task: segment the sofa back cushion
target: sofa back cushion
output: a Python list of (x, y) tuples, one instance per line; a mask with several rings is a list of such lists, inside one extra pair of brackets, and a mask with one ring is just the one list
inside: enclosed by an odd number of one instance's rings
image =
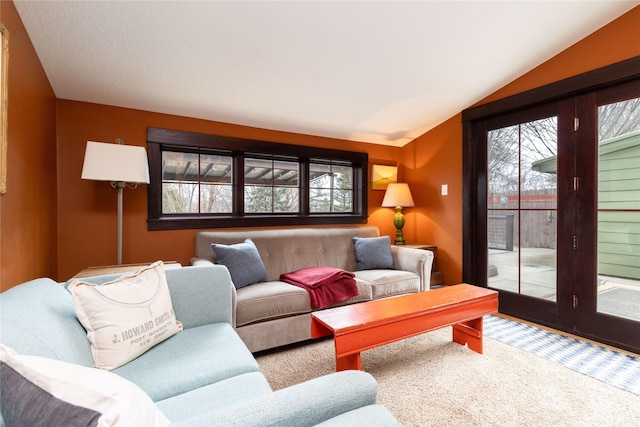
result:
[(46, 357), (86, 366), (93, 366), (93, 361), (90, 345), (85, 330), (77, 319), (71, 295), (63, 286), (50, 279), (40, 278), (14, 287), (0, 294), (0, 342), (13, 349), (21, 354)]
[[(179, 319), (185, 329), (200, 326), (211, 323), (225, 322), (233, 325), (233, 286), (227, 269), (222, 266), (210, 264), (196, 267), (170, 268), (165, 270), (166, 277), (176, 318)], [(99, 285), (121, 278), (122, 273), (117, 273), (83, 278), (81, 280)], [(73, 281), (72, 278), (64, 284), (67, 288)]]
[(250, 237), (255, 244), (266, 269), (268, 281), (278, 280), (281, 274), (305, 268), (319, 266), (326, 266), (344, 269), (350, 271), (354, 271), (356, 264), (353, 237), (379, 237), (378, 227), (366, 226), (361, 227), (305, 228), (273, 229), (230, 231), (205, 231), (196, 233), (195, 250), (196, 257), (208, 259), (217, 263), (211, 244), (228, 244), (240, 243)]

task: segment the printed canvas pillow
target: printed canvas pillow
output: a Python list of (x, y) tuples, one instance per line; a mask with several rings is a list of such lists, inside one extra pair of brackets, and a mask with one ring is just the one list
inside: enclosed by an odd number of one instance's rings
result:
[(232, 281), (236, 289), (267, 280), (266, 270), (255, 245), (251, 239), (247, 238), (243, 243), (234, 244), (230, 245), (216, 244), (211, 245), (219, 264), (226, 266), (229, 271)]
[(36, 426), (40, 425), (73, 426), (167, 426), (171, 423), (143, 391), (133, 383), (111, 372), (72, 364), (57, 360), (33, 356), (18, 355), (11, 349), (0, 344), (0, 396), (3, 420), (7, 426)]
[(356, 270), (383, 269), (394, 269), (395, 267), (391, 253), (389, 236), (367, 238), (353, 237), (356, 259)]
[(109, 370), (114, 369), (136, 358), (152, 347), (182, 330), (182, 324), (176, 319), (162, 261), (159, 261), (131, 275), (126, 275), (112, 281), (100, 285), (74, 280), (68, 288), (72, 295), (78, 318), (86, 330), (91, 346), (95, 367)]

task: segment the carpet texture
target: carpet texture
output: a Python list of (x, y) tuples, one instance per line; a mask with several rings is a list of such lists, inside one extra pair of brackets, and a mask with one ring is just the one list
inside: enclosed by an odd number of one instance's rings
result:
[[(539, 357), (485, 336), (483, 356), (451, 341), (451, 328), (448, 327), (361, 353), (363, 369), (373, 375), (379, 383), (378, 401), (386, 406), (404, 426), (621, 426), (638, 425), (640, 418), (640, 396), (563, 367), (552, 361)], [(325, 339), (256, 354), (258, 363), (273, 389), (278, 389), (332, 372), (335, 368), (333, 340)]]

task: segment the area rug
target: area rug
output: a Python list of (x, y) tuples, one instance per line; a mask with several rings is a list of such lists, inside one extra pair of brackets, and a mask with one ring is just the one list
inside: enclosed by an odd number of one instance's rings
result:
[[(363, 352), (362, 357), (363, 369), (375, 377), (379, 385), (378, 401), (389, 409), (404, 426), (622, 426), (637, 425), (640, 418), (640, 396), (566, 368), (560, 364), (491, 338), (485, 338), (483, 355), (476, 353), (451, 341), (451, 327), (438, 330)], [(276, 350), (256, 354), (259, 366), (274, 390), (302, 382), (335, 371), (335, 359), (333, 341), (329, 338), (286, 347)]]
[(518, 348), (604, 382), (634, 393), (640, 396), (640, 357), (636, 357), (585, 341), (559, 334), (531, 325), (495, 316), (484, 316), (484, 335), (491, 338)]

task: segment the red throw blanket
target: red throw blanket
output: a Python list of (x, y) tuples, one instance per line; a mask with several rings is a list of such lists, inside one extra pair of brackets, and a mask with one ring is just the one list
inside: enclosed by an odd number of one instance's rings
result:
[(319, 267), (311, 267), (280, 275), (280, 280), (305, 289), (310, 294), (312, 308), (324, 308), (343, 301), (359, 294), (355, 279), (355, 274), (341, 269), (330, 267), (323, 266)]

